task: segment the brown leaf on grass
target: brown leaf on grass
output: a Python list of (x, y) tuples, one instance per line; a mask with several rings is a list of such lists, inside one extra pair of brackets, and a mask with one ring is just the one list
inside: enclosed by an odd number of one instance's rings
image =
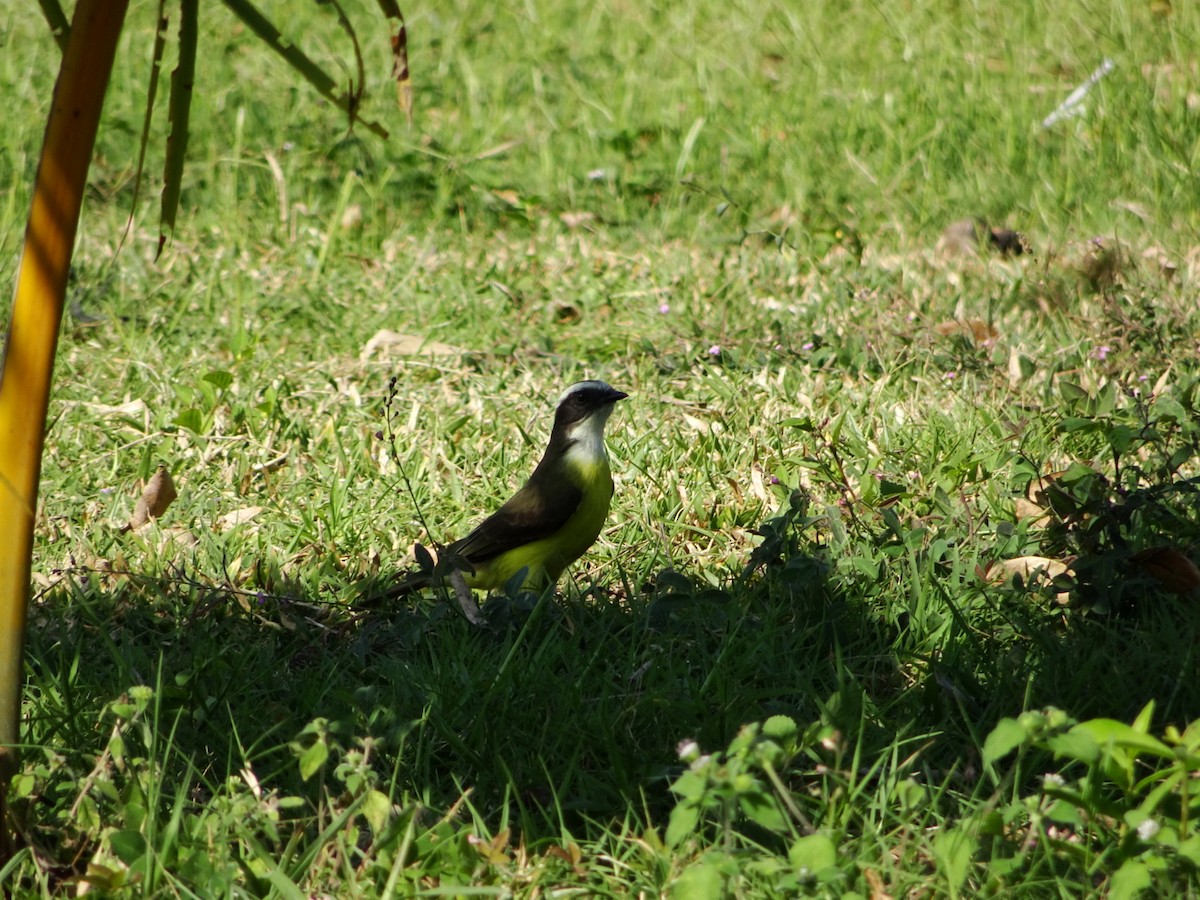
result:
[(986, 575), (989, 581), (1002, 582), (1015, 576), (1021, 576), (1026, 582), (1043, 574), (1050, 579), (1062, 574), (1074, 574), (1067, 563), (1053, 558), (1032, 555), (996, 561), (989, 566)]
[(864, 877), (870, 890), (870, 900), (893, 900), (892, 894), (887, 893), (885, 884), (882, 877), (874, 870), (869, 868), (864, 870)]
[(1032, 520), (1031, 524), (1036, 527), (1044, 527), (1049, 521), (1049, 516), (1046, 509), (1040, 505), (1024, 498), (1017, 498), (1014, 504), (1014, 511), (1018, 521)]
[(396, 26), (396, 30), (391, 36), (391, 44), (393, 60), (393, 76), (396, 80), (398, 105), (405, 114), (410, 128), (413, 120), (413, 93), (408, 62), (408, 40), (405, 20), (395, 0), (378, 0), (380, 8), (391, 24)]
[(1158, 245), (1151, 245), (1142, 252), (1142, 259), (1152, 266), (1156, 268), (1161, 277), (1167, 280), (1173, 280), (1178, 273), (1178, 264), (1170, 257), (1165, 249)]
[(152, 519), (158, 519), (177, 497), (176, 489), (170, 474), (164, 465), (160, 465), (145, 487), (135, 506), (134, 512), (129, 521), (121, 530), (126, 531), (136, 530)]
[(556, 845), (548, 848), (546, 852), (547, 856), (557, 857), (571, 866), (576, 875), (585, 876), (588, 872), (581, 864), (583, 857), (581, 849), (573, 842), (568, 842), (565, 848)]
[(943, 336), (948, 336), (960, 334), (969, 338), (976, 344), (982, 345), (995, 341), (999, 336), (999, 332), (991, 325), (982, 319), (973, 318), (964, 320), (948, 320), (937, 323), (934, 327), (935, 332)]
[[(1068, 561), (1039, 556), (1025, 556), (1012, 559), (1000, 560), (990, 563), (979, 574), (987, 581), (999, 584), (1011, 584), (1017, 577), (1027, 587), (1053, 583), (1054, 579), (1064, 575), (1069, 577), (1075, 574)], [(1070, 602), (1070, 594), (1066, 591), (1060, 591), (1057, 595), (1057, 602), (1063, 606)]]
[(78, 404), (97, 416), (104, 416), (114, 415), (126, 417), (135, 417), (143, 415), (147, 409), (145, 404), (140, 398), (117, 405), (111, 405), (88, 402), (82, 402)]
[(1185, 555), (1172, 547), (1162, 546), (1142, 550), (1132, 556), (1131, 560), (1141, 572), (1153, 578), (1166, 590), (1179, 595), (1189, 594), (1200, 587), (1200, 569)]
[(1065, 499), (1064, 489), (1057, 483), (1068, 470), (1064, 469), (1039, 476), (1031, 480), (1027, 487), (1026, 498), (1030, 505), (1046, 511), (1053, 511), (1055, 498), (1060, 500)]
[(560, 221), (568, 228), (575, 229), (590, 224), (596, 220), (595, 214), (588, 211), (567, 211), (559, 214)]
[(343, 230), (351, 230), (361, 225), (363, 220), (363, 208), (361, 204), (354, 203), (347, 206), (344, 210), (340, 219), (340, 225)]
[(463, 572), (454, 569), (447, 578), (452, 587), (460, 609), (470, 624), (477, 627), (482, 627), (486, 625), (486, 618), (482, 612), (471, 591), (466, 584)]
[(244, 507), (230, 512), (220, 517), (217, 521), (216, 526), (218, 531), (225, 531), (232, 527), (252, 520), (262, 511), (262, 507), (254, 506), (249, 507)]

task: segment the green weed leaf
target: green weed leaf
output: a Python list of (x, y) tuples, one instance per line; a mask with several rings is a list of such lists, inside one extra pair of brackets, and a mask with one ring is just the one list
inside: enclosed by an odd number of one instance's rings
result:
[(305, 750), (300, 757), (299, 766), (302, 779), (307, 781), (322, 768), (329, 756), (329, 747), (324, 741), (317, 741)]
[(227, 371), (213, 371), (206, 373), (203, 377), (203, 381), (214, 386), (219, 390), (225, 389), (232, 385), (234, 378), (232, 374)]
[(1141, 892), (1153, 886), (1150, 873), (1145, 863), (1138, 859), (1129, 859), (1124, 862), (1112, 877), (1108, 894), (1109, 900), (1134, 900)]
[(700, 807), (698, 803), (686, 800), (677, 804), (671, 812), (664, 838), (666, 845), (671, 848), (677, 847), (686, 839), (695, 832), (700, 819)]
[(802, 837), (793, 842), (788, 852), (789, 862), (798, 869), (806, 869), (813, 874), (837, 865), (837, 847), (827, 835), (818, 833)]
[(1022, 725), (1019, 720), (1011, 718), (1002, 718), (988, 735), (984, 743), (982, 756), (985, 763), (993, 764), (1031, 738), (1028, 729)]
[(739, 806), (746, 817), (760, 826), (770, 831), (777, 832), (785, 831), (787, 827), (787, 819), (780, 810), (773, 797), (762, 791), (756, 790), (745, 792), (739, 795)]
[(109, 846), (115, 856), (127, 865), (132, 865), (141, 860), (146, 855), (147, 845), (144, 835), (136, 831), (122, 830), (110, 833), (107, 838)]
[(703, 860), (690, 866), (671, 884), (671, 896), (680, 900), (722, 900), (725, 896), (725, 877), (720, 866), (711, 861)]
[(960, 887), (966, 879), (977, 846), (975, 838), (967, 825), (959, 825), (938, 833), (933, 839), (932, 850), (940, 871), (954, 891)]

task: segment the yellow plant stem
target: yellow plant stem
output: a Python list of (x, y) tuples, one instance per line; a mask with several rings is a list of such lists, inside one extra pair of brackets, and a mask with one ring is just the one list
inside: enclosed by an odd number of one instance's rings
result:
[(78, 0), (48, 119), (25, 238), (0, 379), (0, 780), (0, 803), (16, 765), (23, 673), (22, 654), (31, 565), (33, 527), (52, 372), (77, 224), (104, 97), (129, 0)]

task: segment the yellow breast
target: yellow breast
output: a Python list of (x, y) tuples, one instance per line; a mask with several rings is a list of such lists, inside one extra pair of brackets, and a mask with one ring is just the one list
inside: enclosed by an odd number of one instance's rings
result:
[(571, 460), (570, 470), (583, 492), (582, 500), (573, 514), (556, 534), (509, 551), (478, 567), (474, 575), (466, 578), (467, 584), (474, 589), (492, 590), (501, 588), (523, 568), (528, 570), (524, 587), (539, 590), (556, 583), (566, 567), (580, 557), (597, 539), (607, 517), (613, 493), (613, 483), (607, 457)]

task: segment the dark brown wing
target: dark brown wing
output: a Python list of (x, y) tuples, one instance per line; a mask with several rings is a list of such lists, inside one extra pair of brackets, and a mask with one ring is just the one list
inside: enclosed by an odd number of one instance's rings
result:
[(545, 489), (540, 478), (531, 478), (529, 482), (498, 510), (465, 537), (446, 548), (474, 565), (480, 565), (512, 549), (547, 537), (561, 529), (579, 507), (584, 494), (580, 488), (561, 479), (553, 494)]

